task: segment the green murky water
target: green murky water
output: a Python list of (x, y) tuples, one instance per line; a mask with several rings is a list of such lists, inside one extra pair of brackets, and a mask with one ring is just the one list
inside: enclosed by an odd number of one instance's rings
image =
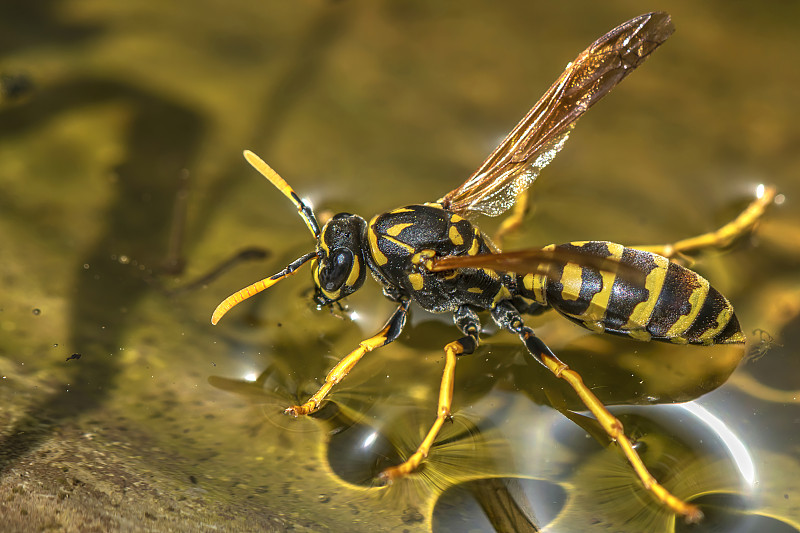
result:
[[(69, 0), (0, 7), (0, 68), (4, 90), (0, 108), (0, 513), (8, 530), (129, 530), (490, 531), (505, 524), (512, 530), (585, 531), (588, 525), (613, 531), (671, 531), (674, 520), (639, 489), (628, 466), (586, 418), (557, 411), (580, 408), (574, 396), (543, 369), (527, 364), (515, 339), (499, 334), (457, 365), (454, 423), (446, 426), (422, 474), (386, 489), (371, 487), (372, 475), (412, 451), (434, 416), (443, 345), (457, 336), (449, 321), (415, 311), (401, 340), (367, 357), (335, 391), (319, 419), (292, 421), (280, 409), (311, 393), (335, 361), (380, 327), (392, 308), (371, 281), (348, 302), (359, 321), (312, 309), (309, 279), (302, 273), (237, 308), (214, 328), (209, 313), (229, 293), (281, 268), (314, 245), (289, 203), (241, 160), (243, 147), (258, 152), (318, 209), (371, 215), (394, 207), (436, 199), (468, 176), (577, 53), (600, 34), (645, 9), (638, 6), (506, 4), (502, 7), (467, 1), (442, 8), (426, 2), (111, 2)], [(565, 149), (532, 188), (533, 207), (522, 232), (508, 242), (509, 249), (580, 239), (602, 239), (634, 244), (667, 242), (711, 230), (735, 216), (760, 182), (777, 185), (784, 203), (771, 209), (755, 236), (725, 253), (705, 254), (695, 267), (731, 300), (753, 344), (772, 338), (772, 348), (725, 379), (742, 353), (729, 350), (653, 345), (589, 336), (556, 318), (532, 321), (541, 335), (619, 415), (654, 474), (674, 493), (702, 504), (708, 519), (694, 531), (798, 531), (798, 350), (800, 346), (800, 237), (798, 132), (798, 8), (791, 4), (669, 2), (660, 6), (672, 14), (678, 31), (660, 51), (583, 119)], [(239, 264), (211, 282), (181, 290), (246, 245), (265, 248), (267, 258)]]

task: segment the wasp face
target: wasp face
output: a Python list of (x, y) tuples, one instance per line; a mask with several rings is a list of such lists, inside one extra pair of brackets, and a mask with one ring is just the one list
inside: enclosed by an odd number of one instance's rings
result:
[(312, 274), (315, 285), (314, 301), (319, 306), (328, 305), (343, 298), (359, 289), (365, 280), (366, 270), (362, 249), (362, 244), (366, 229), (366, 220), (356, 215), (342, 213), (333, 217), (323, 228), (317, 246), (317, 256), (312, 265)]

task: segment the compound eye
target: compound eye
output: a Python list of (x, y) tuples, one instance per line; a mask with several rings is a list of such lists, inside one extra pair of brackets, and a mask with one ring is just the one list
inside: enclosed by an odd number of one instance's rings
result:
[(320, 270), (319, 277), (321, 288), (328, 292), (334, 292), (342, 286), (349, 275), (354, 263), (353, 253), (349, 250), (341, 248), (333, 251), (326, 265)]

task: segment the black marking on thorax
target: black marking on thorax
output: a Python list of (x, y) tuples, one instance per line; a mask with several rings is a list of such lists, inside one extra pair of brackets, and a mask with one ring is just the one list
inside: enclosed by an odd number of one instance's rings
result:
[(472, 255), (491, 252), (479, 231), (467, 220), (443, 209), (437, 204), (407, 206), (374, 217), (369, 223), (368, 238), (372, 268), (379, 282), (399, 288), (401, 292), (416, 300), (422, 307), (434, 312), (454, 311), (459, 305), (468, 304), (483, 308), (490, 308), (503, 285), (501, 278), (494, 272), (481, 269), (462, 269), (450, 272), (430, 272), (417, 262), (416, 254), (432, 251), (436, 256), (443, 257), (454, 255)]

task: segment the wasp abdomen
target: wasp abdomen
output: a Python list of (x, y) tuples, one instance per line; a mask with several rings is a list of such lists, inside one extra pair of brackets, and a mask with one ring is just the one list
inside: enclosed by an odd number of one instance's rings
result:
[(700, 275), (659, 255), (604, 241), (585, 241), (547, 247), (584, 255), (615, 259), (624, 266), (618, 273), (602, 271), (568, 260), (545, 274), (517, 275), (517, 285), (520, 295), (553, 308), (575, 322), (593, 331), (626, 335), (639, 340), (657, 340), (681, 343), (701, 344), (742, 343), (745, 339), (730, 303)]

